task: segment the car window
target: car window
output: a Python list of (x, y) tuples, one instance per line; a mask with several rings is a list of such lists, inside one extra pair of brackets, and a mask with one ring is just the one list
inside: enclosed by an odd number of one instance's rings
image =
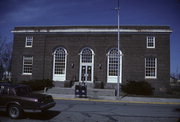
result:
[(25, 96), (30, 94), (31, 92), (30, 88), (26, 87), (19, 87), (15, 89), (17, 95), (20, 96)]
[(12, 89), (4, 87), (0, 87), (0, 94), (3, 95), (10, 95), (10, 96), (14, 95), (14, 93)]
[(14, 95), (14, 93), (12, 89), (9, 89), (8, 92), (9, 95), (12, 96)]
[(7, 95), (8, 91), (6, 90), (8, 89), (3, 86), (1, 86), (0, 90), (0, 94), (5, 95)]

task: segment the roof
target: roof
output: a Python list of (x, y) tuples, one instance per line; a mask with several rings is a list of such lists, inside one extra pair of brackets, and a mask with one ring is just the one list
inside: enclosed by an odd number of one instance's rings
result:
[[(105, 32), (107, 33), (112, 32), (116, 32), (118, 31), (118, 27), (116, 26), (25, 26), (23, 27), (15, 27), (13, 31), (11, 32), (16, 33), (54, 33), (52, 32), (61, 33), (69, 33), (73, 32), (74, 33), (78, 32), (83, 33), (83, 32), (87, 33), (98, 32)], [(172, 32), (172, 29), (168, 26), (120, 26), (120, 32), (138, 32), (163, 32), (168, 33)]]

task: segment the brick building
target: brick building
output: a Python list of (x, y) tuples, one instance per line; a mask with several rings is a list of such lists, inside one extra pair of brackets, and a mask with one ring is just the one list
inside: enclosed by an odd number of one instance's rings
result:
[[(67, 80), (71, 80), (84, 81), (92, 84), (96, 81), (103, 81), (107, 88), (118, 82), (117, 81), (117, 41), (117, 26), (47, 26), (36, 27), (15, 27), (13, 31), (14, 35), (13, 57), (12, 62), (12, 78), (16, 81), (26, 81), (36, 79), (51, 79), (57, 82), (63, 82)], [(170, 78), (170, 34), (172, 31), (169, 26), (121, 26), (120, 29), (120, 68), (120, 82), (124, 83), (128, 81), (146, 81), (150, 83), (158, 90), (160, 90), (168, 87)]]

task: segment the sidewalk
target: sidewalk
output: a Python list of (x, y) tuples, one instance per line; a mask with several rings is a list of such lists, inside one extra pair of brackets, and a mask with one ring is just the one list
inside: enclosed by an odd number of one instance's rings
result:
[(88, 88), (87, 91), (87, 98), (80, 98), (77, 96), (75, 96), (75, 92), (74, 88), (64, 88), (54, 87), (50, 89), (49, 89), (43, 92), (46, 94), (52, 95), (54, 99), (65, 100), (70, 100), (87, 101), (104, 102), (128, 103), (133, 103), (150, 104), (165, 104), (176, 105), (180, 105), (180, 98), (162, 98), (144, 97), (139, 97), (121, 96), (118, 99), (115, 95), (115, 91), (112, 89), (94, 89)]
[(65, 100), (71, 100), (86, 101), (103, 102), (108, 102), (125, 103), (131, 103), (152, 104), (163, 104), (176, 105), (180, 105), (180, 99), (170, 98), (158, 98), (142, 97), (129, 97), (127, 96), (118, 98), (114, 96), (89, 96), (86, 98), (81, 98), (74, 96), (76, 95), (64, 94), (59, 94), (49, 93), (45, 93), (51, 95), (52, 95), (54, 99)]

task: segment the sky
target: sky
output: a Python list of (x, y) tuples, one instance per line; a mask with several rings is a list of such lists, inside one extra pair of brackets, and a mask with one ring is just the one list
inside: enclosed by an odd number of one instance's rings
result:
[[(0, 0), (0, 36), (8, 41), (13, 41), (13, 35), (11, 32), (15, 26), (35, 26), (66, 25), (117, 25), (117, 12), (113, 9), (117, 7), (118, 0)], [(170, 54), (171, 68), (171, 73), (175, 73), (180, 72), (180, 0), (120, 0), (120, 25), (166, 25), (170, 26), (173, 31), (171, 34), (170, 48), (171, 48)]]

